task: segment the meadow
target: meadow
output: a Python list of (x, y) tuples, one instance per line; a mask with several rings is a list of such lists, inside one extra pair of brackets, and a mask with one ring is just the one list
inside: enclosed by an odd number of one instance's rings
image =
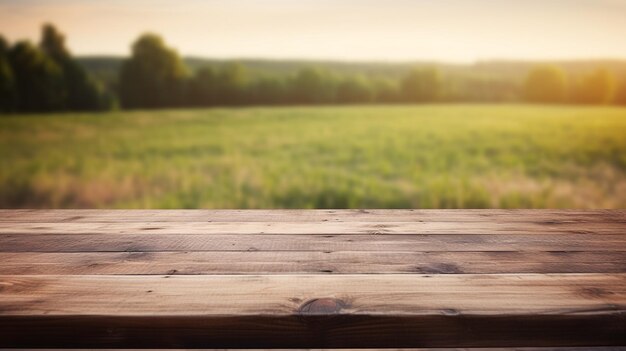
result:
[(421, 105), (365, 106), (262, 107), (0, 116), (0, 208), (430, 208), (626, 208), (626, 108), (516, 105)]

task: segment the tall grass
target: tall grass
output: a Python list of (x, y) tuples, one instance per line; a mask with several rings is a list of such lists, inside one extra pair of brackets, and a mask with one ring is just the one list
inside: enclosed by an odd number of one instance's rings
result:
[(502, 105), (431, 105), (412, 106), (296, 107), (150, 111), (52, 115), (8, 116), (0, 118), (0, 207), (279, 208), (569, 208), (626, 208), (626, 109), (604, 107), (553, 107)]

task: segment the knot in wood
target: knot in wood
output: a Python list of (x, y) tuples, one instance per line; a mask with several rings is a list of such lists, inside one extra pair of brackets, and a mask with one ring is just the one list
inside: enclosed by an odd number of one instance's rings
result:
[(300, 306), (298, 310), (298, 313), (306, 315), (317, 315), (336, 314), (340, 312), (346, 305), (342, 300), (333, 298), (320, 298), (318, 299), (313, 299), (309, 300)]

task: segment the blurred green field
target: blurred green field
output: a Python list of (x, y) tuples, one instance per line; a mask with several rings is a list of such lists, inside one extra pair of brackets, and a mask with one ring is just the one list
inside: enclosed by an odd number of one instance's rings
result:
[(90, 207), (101, 208), (528, 208), (626, 208), (626, 109), (606, 107), (551, 107), (512, 105), (428, 105), (408, 106), (294, 107), (116, 112), (101, 114), (67, 114), (0, 117), (0, 208), (67, 208)]

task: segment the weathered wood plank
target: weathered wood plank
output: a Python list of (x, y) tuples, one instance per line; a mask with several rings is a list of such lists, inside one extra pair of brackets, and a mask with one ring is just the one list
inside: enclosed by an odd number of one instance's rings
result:
[(313, 234), (339, 234), (343, 235), (376, 234), (404, 234), (408, 235), (419, 234), (463, 234), (467, 235), (480, 234), (484, 235), (515, 234), (561, 234), (565, 235), (578, 234), (603, 234), (626, 235), (626, 223), (613, 222), (601, 223), (537, 223), (533, 222), (519, 223), (502, 223), (485, 221), (485, 222), (314, 222), (173, 222), (85, 223), (20, 223), (4, 222), (0, 223), (0, 234), (82, 234), (135, 234), (147, 232), (154, 234), (196, 234), (200, 235), (223, 234), (272, 234), (276, 235)]
[(178, 276), (0, 276), (0, 347), (88, 347), (96, 345), (100, 347), (292, 347), (450, 347), (462, 344), (469, 347), (508, 346), (550, 346), (621, 345), (626, 343), (626, 274), (596, 274), (530, 275), (336, 275)]
[(238, 347), (459, 347), (626, 345), (626, 211), (526, 210), (310, 210), (176, 210), (172, 211), (132, 210), (86, 210), (0, 211), (0, 347)]
[(530, 222), (541, 223), (559, 223), (563, 222), (584, 223), (595, 222), (593, 223), (626, 222), (626, 210), (503, 210), (499, 209), (479, 210), (386, 210), (382, 209), (366, 210), (88, 210), (0, 210), (0, 222), (48, 223), (53, 222), (75, 223), (88, 222), (120, 223), (133, 222), (280, 222), (319, 222), (328, 221), (351, 222), (417, 222), (421, 221), (448, 222), (469, 222), (526, 223)]
[(236, 317), (182, 316), (167, 318), (156, 316), (123, 317), (95, 316), (77, 316), (62, 318), (51, 316), (18, 316), (10, 318), (0, 318), (0, 346), (13, 347), (100, 348), (104, 347), (113, 348), (232, 348), (337, 348), (358, 347), (362, 348), (451, 347), (462, 345), (469, 347), (554, 346), (624, 345), (626, 341), (623, 327), (624, 319), (622, 311), (603, 315), (531, 316), (498, 317), (470, 315), (455, 319), (445, 315), (429, 316), (345, 315), (336, 316), (278, 317), (265, 315)]
[(610, 251), (619, 252), (626, 251), (626, 235), (572, 234), (566, 237), (558, 234), (554, 235), (396, 235), (389, 234), (381, 235), (216, 235), (155, 234), (99, 235), (21, 234), (0, 234), (0, 252), (112, 252), (119, 251), (142, 252), (171, 251), (380, 251), (406, 251), (413, 252), (436, 251)]
[(349, 251), (327, 252), (295, 251), (266, 251), (232, 252), (223, 251), (191, 252), (127, 252), (53, 253), (0, 253), (0, 275), (59, 275), (145, 275), (262, 274), (402, 274), (413, 273), (436, 274), (548, 273), (626, 273), (626, 252), (514, 252), (502, 251), (480, 252), (395, 252)]
[[(309, 308), (317, 314), (371, 314), (382, 313), (396, 316), (405, 315), (449, 314), (452, 308), (456, 314), (509, 315), (532, 313), (536, 315), (590, 314), (611, 311), (626, 311), (626, 274), (575, 274), (419, 275), (270, 275), (160, 276), (140, 276), (0, 275), (0, 315), (132, 315), (156, 314), (165, 315), (228, 315), (233, 316), (267, 314), (272, 315), (307, 315), (302, 309)], [(328, 311), (321, 305), (318, 312), (306, 302), (321, 298), (332, 298), (342, 301), (337, 311)]]
[(451, 347), (462, 345), (469, 347), (554, 346), (625, 345), (623, 312), (616, 312), (603, 315), (531, 316), (500, 317), (471, 315), (456, 319), (445, 315), (429, 316), (344, 315), (338, 316), (278, 317), (265, 315), (236, 317), (182, 316), (163, 318), (156, 316), (127, 317), (91, 316), (80, 316), (61, 318), (52, 316), (0, 318), (0, 345), (8, 347), (109, 348), (230, 348), (335, 348), (358, 347), (362, 348)]

